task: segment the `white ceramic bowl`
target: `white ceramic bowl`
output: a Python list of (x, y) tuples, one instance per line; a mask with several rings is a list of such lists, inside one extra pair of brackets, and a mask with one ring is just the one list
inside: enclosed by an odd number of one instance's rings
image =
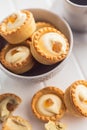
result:
[(22, 79), (30, 81), (41, 81), (46, 80), (53, 76), (55, 74), (59, 72), (60, 71), (62, 71), (62, 69), (68, 61), (67, 61), (69, 57), (72, 50), (73, 42), (73, 37), (72, 32), (69, 26), (65, 21), (64, 19), (53, 13), (47, 10), (41, 9), (29, 9), (33, 14), (36, 21), (43, 21), (48, 22), (54, 25), (55, 25), (55, 27), (61, 31), (68, 39), (70, 44), (70, 47), (69, 52), (66, 58), (61, 62), (57, 64), (49, 66), (41, 65), (39, 64), (35, 66), (35, 68), (26, 73), (22, 75), (18, 75), (13, 73), (9, 71), (1, 64), (0, 65), (0, 69), (4, 72), (9, 76), (12, 78)]

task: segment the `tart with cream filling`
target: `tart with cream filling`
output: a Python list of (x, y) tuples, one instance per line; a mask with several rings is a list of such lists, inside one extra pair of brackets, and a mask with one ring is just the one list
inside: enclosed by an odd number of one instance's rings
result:
[(83, 80), (79, 80), (75, 82), (71, 85), (69, 85), (71, 86), (67, 88), (64, 95), (64, 99), (66, 106), (71, 113), (77, 116), (83, 116), (87, 117), (87, 81)]
[(64, 94), (60, 89), (53, 87), (47, 87), (39, 91), (33, 96), (32, 101), (32, 109), (35, 115), (40, 119), (46, 121), (50, 120), (54, 120), (54, 121), (61, 118), (64, 114), (66, 110), (65, 105), (63, 101), (63, 98)]
[(54, 64), (62, 60), (67, 56), (69, 49), (69, 44), (67, 39), (61, 32), (56, 29), (52, 27), (46, 27), (42, 28), (38, 30), (33, 34), (32, 39), (32, 43), (30, 45), (32, 54), (37, 61), (43, 64), (48, 65)]
[(10, 116), (3, 124), (2, 130), (32, 130), (31, 124), (26, 120), (19, 116)]
[(14, 13), (8, 17), (3, 21), (2, 22), (0, 25), (0, 32), (1, 36), (5, 38), (9, 43), (13, 44), (17, 44), (22, 42), (32, 35), (32, 34), (36, 29), (36, 25), (33, 15), (30, 11), (24, 10), (20, 11)]
[(30, 48), (28, 43), (24, 42), (23, 43), (16, 45), (7, 44), (2, 50), (1, 53), (1, 63), (9, 70), (17, 74), (21, 74), (31, 69), (34, 65), (34, 63), (35, 63), (33, 58), (31, 54)]
[(0, 97), (0, 121), (2, 122), (6, 120), (18, 106), (22, 101), (20, 97), (14, 94), (10, 93), (4, 93), (6, 94), (1, 94)]

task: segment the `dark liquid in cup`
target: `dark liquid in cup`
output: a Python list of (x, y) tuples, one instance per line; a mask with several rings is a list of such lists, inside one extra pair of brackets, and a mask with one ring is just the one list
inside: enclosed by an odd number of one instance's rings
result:
[(73, 3), (80, 5), (87, 5), (87, 0), (68, 0), (71, 1)]

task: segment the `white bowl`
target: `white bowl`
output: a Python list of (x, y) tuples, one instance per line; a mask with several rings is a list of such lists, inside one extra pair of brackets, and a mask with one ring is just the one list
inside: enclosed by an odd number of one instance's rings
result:
[(46, 80), (50, 78), (55, 74), (62, 70), (62, 69), (68, 61), (67, 61), (69, 57), (72, 50), (73, 42), (73, 37), (72, 32), (69, 26), (64, 19), (53, 13), (47, 10), (41, 9), (29, 9), (33, 14), (36, 21), (43, 21), (48, 22), (54, 25), (56, 25), (54, 26), (58, 29), (67, 37), (70, 44), (70, 47), (69, 52), (66, 58), (61, 62), (54, 65), (48, 66), (39, 64), (34, 67), (36, 68), (34, 68), (28, 72), (26, 72), (26, 73), (22, 75), (18, 75), (13, 73), (8, 70), (1, 64), (0, 65), (0, 69), (4, 72), (9, 76), (12, 78), (22, 79), (30, 81), (41, 81)]

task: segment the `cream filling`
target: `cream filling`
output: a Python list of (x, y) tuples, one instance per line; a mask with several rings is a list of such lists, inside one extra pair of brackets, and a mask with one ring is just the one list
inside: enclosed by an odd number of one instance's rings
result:
[[(57, 55), (61, 54), (61, 53), (66, 51), (66, 42), (64, 38), (63, 39), (62, 35), (59, 34), (54, 32), (51, 32), (47, 33), (41, 36), (40, 41), (39, 39), (40, 44), (41, 44), (51, 53), (56, 55), (59, 54)], [(53, 47), (56, 42), (57, 47), (59, 45), (60, 47), (59, 43), (60, 45), (61, 43), (61, 48), (59, 52), (54, 51), (53, 48)]]
[(4, 121), (9, 115), (11, 112), (11, 111), (7, 109), (7, 104), (10, 103), (14, 105), (12, 106), (17, 105), (17, 102), (13, 99), (10, 98), (12, 97), (7, 97), (7, 98), (1, 101), (0, 104), (0, 120)]
[(5, 58), (6, 61), (10, 63), (21, 63), (22, 62), (29, 56), (30, 52), (28, 48), (24, 46), (17, 46), (19, 47), (15, 47), (9, 50), (6, 55)]
[(38, 100), (37, 104), (37, 108), (39, 111), (41, 113), (48, 116), (51, 116), (55, 114), (59, 114), (60, 112), (61, 107), (62, 103), (61, 99), (57, 96), (53, 94), (48, 94), (41, 96)]
[[(12, 22), (9, 20), (6, 26), (6, 30), (9, 31), (15, 29), (16, 29), (22, 25), (25, 21), (27, 17), (26, 14), (19, 11), (18, 12), (14, 14), (12, 14), (16, 16), (16, 20), (15, 18), (14, 22)], [(14, 20), (14, 17), (13, 18)], [(10, 19), (10, 18), (9, 17), (9, 19)]]
[(85, 108), (87, 109), (87, 86), (82, 85), (78, 85), (76, 89), (76, 93), (75, 91), (77, 101), (80, 107)]
[(29, 126), (26, 124), (23, 123), (25, 122), (20, 122), (16, 120), (11, 120), (13, 119), (8, 118), (6, 124), (8, 126), (9, 130), (12, 130), (10, 129), (15, 130), (30, 130)]
[(4, 99), (0, 104), (0, 120), (2, 120), (2, 121), (6, 119), (8, 117), (10, 113), (7, 109), (7, 103), (8, 103), (10, 99), (8, 98)]
[(49, 122), (45, 124), (45, 129), (48, 130), (65, 130), (66, 126), (65, 128), (65, 125), (60, 122), (56, 122), (56, 123), (52, 121), (49, 121)]

